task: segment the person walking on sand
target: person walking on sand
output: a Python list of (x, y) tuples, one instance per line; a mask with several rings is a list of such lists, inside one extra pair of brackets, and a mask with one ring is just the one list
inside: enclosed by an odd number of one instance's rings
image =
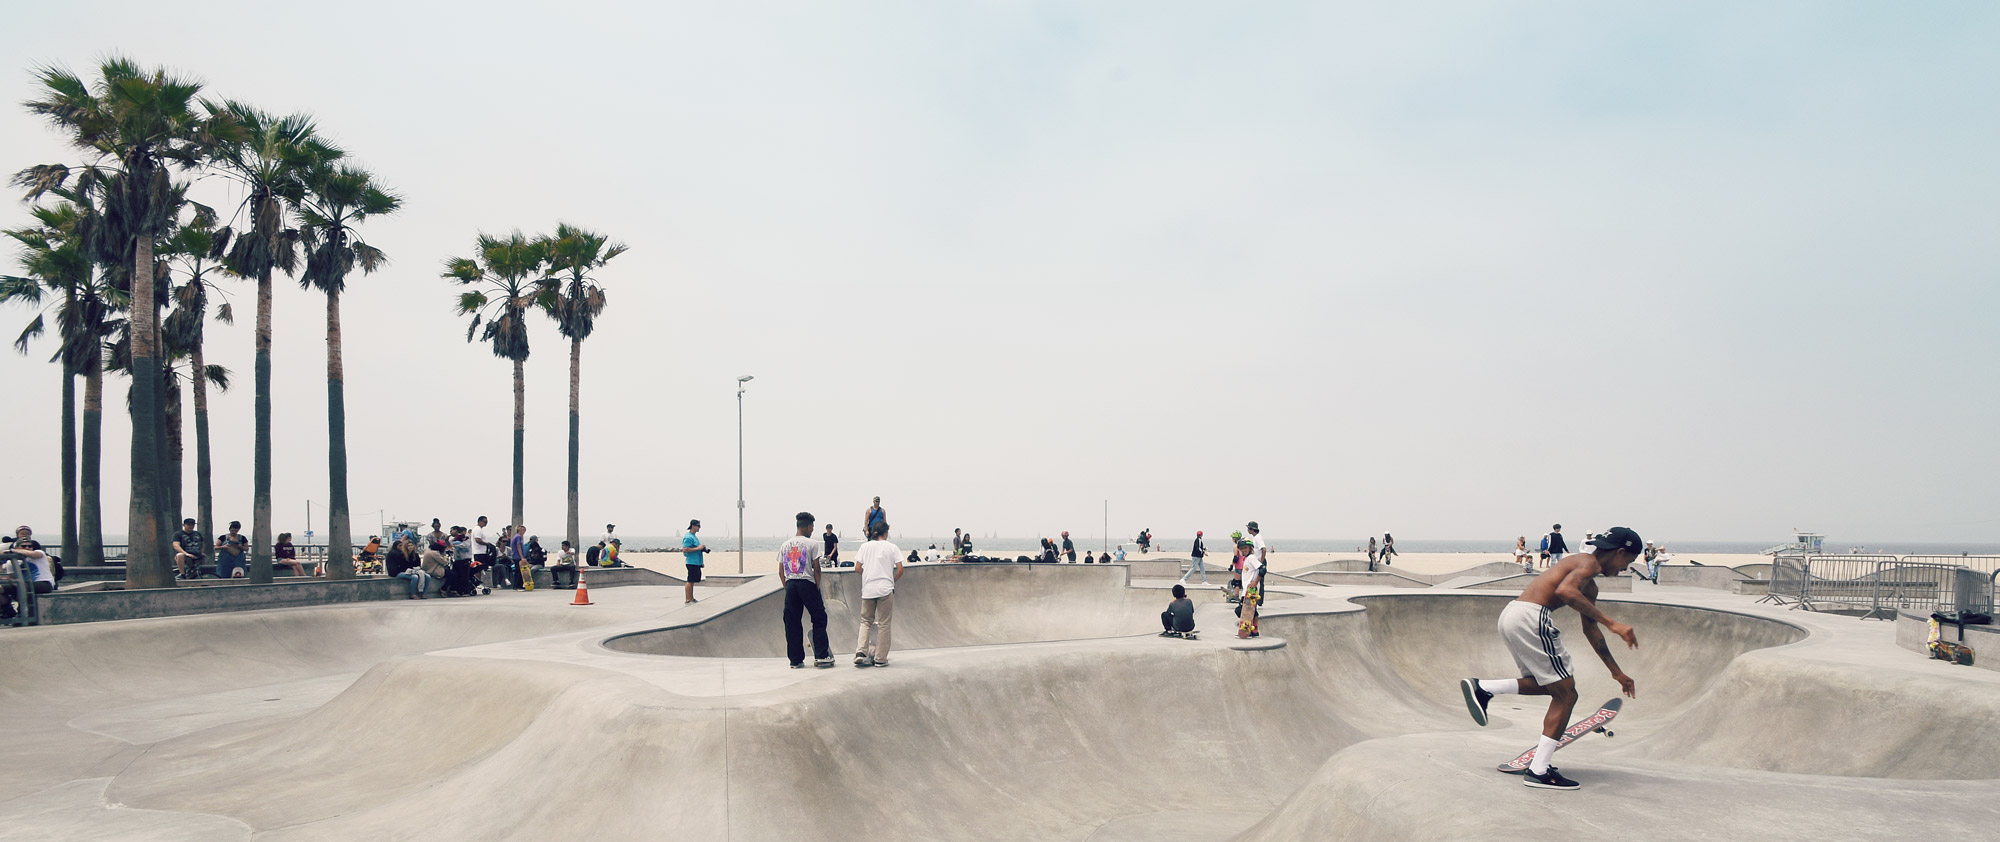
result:
[(1551, 567), (1560, 563), (1569, 551), (1561, 531), (1561, 523), (1553, 524), (1552, 530), (1546, 537), (1547, 544), (1546, 549)]
[(681, 540), (682, 549), (686, 570), (684, 582), (684, 604), (693, 604), (697, 602), (692, 590), (702, 579), (705, 555), (709, 550), (697, 535), (702, 525), (698, 519), (692, 519)]
[(885, 520), (870, 524), (868, 539), (857, 553), (856, 573), (861, 583), (860, 623), (854, 665), (858, 667), (885, 667), (889, 666), (890, 634), (894, 591), (904, 569), (904, 559), (899, 548), (887, 539), (889, 527)]
[(812, 533), (816, 519), (809, 511), (796, 514), (796, 534), (781, 545), (777, 553), (778, 569), (786, 591), (783, 612), (788, 660), (793, 669), (803, 668), (805, 635), (801, 620), (801, 612), (810, 616), (812, 624), (811, 638), (816, 668), (831, 668), (833, 664), (827, 632), (827, 618), (820, 586), (823, 549)]
[(1594, 602), (1599, 590), (1595, 577), (1619, 575), (1637, 559), (1643, 545), (1638, 535), (1627, 527), (1615, 527), (1591, 540), (1594, 550), (1569, 556), (1535, 578), (1517, 599), (1502, 609), (1497, 628), (1522, 677), (1505, 679), (1462, 679), (1461, 690), (1473, 721), (1484, 727), (1489, 721), (1488, 706), (1493, 696), (1504, 694), (1545, 695), (1552, 697), (1524, 784), (1529, 787), (1573, 791), (1581, 785), (1561, 775), (1550, 762), (1578, 698), (1570, 659), (1551, 614), (1566, 605), (1581, 613), (1583, 633), (1626, 696), (1636, 698), (1635, 681), (1620, 669), (1599, 626), (1609, 630), (1634, 650), (1638, 647), (1635, 629), (1610, 618)]
[(1208, 585), (1204, 560), (1206, 552), (1202, 531), (1197, 531), (1191, 550), (1191, 563), (1188, 569), (1181, 578), (1180, 582), (1183, 586), (1188, 583), (1189, 578), (1197, 573), (1201, 574), (1201, 584)]

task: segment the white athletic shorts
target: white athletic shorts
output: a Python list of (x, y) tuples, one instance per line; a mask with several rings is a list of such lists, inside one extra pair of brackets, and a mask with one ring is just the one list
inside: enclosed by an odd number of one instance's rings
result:
[(1499, 617), (1498, 630), (1508, 650), (1522, 673), (1531, 676), (1538, 685), (1546, 686), (1571, 677), (1571, 660), (1561, 640), (1560, 630), (1552, 622), (1550, 609), (1538, 604), (1516, 600), (1508, 603)]

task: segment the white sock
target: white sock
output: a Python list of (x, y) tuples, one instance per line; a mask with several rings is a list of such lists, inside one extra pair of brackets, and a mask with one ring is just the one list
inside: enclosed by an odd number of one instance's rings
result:
[(1558, 745), (1558, 740), (1543, 735), (1538, 741), (1530, 767), (1530, 771), (1537, 775), (1545, 774), (1549, 768), (1552, 756)]
[(1477, 680), (1478, 687), (1485, 692), (1495, 695), (1510, 694), (1515, 694), (1519, 692), (1519, 679), (1498, 679), (1496, 680)]

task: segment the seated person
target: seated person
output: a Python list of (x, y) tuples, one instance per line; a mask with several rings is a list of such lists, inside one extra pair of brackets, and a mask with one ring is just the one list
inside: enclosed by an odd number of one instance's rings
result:
[(297, 549), (292, 540), (292, 532), (280, 533), (273, 546), (273, 563), (274, 567), (281, 565), (289, 566), (294, 576), (305, 577), (307, 573), (304, 567), (297, 559)]
[(1187, 597), (1184, 585), (1174, 584), (1172, 591), (1174, 598), (1161, 616), (1164, 629), (1160, 636), (1167, 637), (1185, 636), (1195, 631), (1194, 616), (1194, 603)]
[(421, 560), (408, 542), (398, 540), (389, 552), (386, 561), (386, 572), (388, 576), (407, 580), (408, 599), (424, 599), (430, 583), (428, 575), (421, 566)]
[(216, 558), (216, 574), (218, 578), (240, 578), (247, 575), (247, 555), (249, 547), (249, 538), (241, 534), (241, 521), (231, 521), (226, 534), (218, 536), (215, 546), (218, 551)]
[(564, 540), (556, 559), (556, 563), (549, 566), (553, 589), (573, 589), (577, 586), (578, 570), (576, 553), (569, 541)]
[(1095, 563), (1094, 552), (1087, 550), (1084, 563), (1089, 564)]
[(207, 544), (201, 532), (196, 529), (196, 522), (194, 518), (184, 518), (181, 530), (173, 535), (172, 546), (175, 553), (174, 558), (178, 577), (184, 579), (195, 579), (201, 576), (201, 568), (206, 561)]
[(39, 543), (32, 538), (32, 530), (25, 525), (17, 528), (15, 539), (5, 545), (4, 551), (0, 551), (0, 619), (12, 619), (17, 613), (15, 602), (21, 598), (17, 586), (17, 565), (26, 565), (25, 569), (31, 582), (30, 588), (35, 595), (51, 593), (55, 588), (54, 565)]
[(451, 563), (447, 554), (450, 550), (449, 544), (442, 540), (432, 542), (422, 552), (419, 557), (420, 566), (432, 582), (438, 583), (442, 594), (444, 583), (451, 573)]

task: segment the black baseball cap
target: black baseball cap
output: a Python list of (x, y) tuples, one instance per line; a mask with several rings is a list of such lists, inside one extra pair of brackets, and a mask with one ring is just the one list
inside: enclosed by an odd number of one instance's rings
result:
[(1643, 547), (1644, 543), (1638, 534), (1628, 527), (1619, 526), (1613, 527), (1586, 542), (1601, 549), (1614, 550), (1628, 549), (1636, 551)]

